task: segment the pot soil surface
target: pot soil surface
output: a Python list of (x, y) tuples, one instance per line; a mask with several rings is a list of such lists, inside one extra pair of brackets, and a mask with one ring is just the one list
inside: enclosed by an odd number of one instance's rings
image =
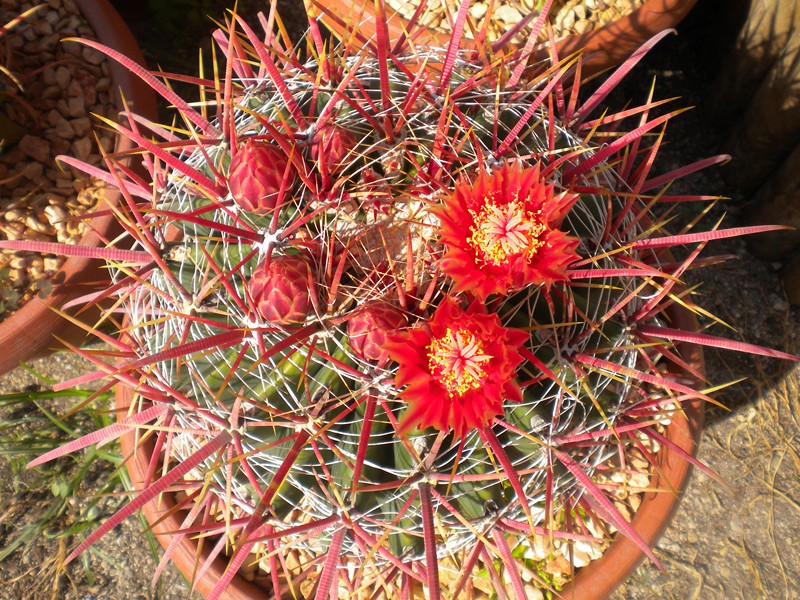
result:
[[(55, 160), (56, 155), (67, 154), (99, 166), (102, 161), (95, 137), (107, 152), (113, 147), (113, 135), (99, 128), (96, 115), (111, 118), (115, 113), (111, 78), (106, 58), (92, 49), (62, 39), (72, 37), (96, 37), (71, 0), (51, 0), (5, 36), (5, 67), (18, 78), (20, 88), (5, 84), (0, 103), (0, 119), (9, 126), (3, 133), (17, 128), (17, 135), (4, 137), (0, 154), (0, 239), (77, 243), (86, 231), (86, 224), (77, 217), (92, 210), (102, 197), (102, 188), (87, 177), (70, 168), (59, 168)], [(62, 256), (0, 249), (0, 321), (32, 296), (50, 290), (49, 280), (63, 263)], [(0, 23), (4, 23), (38, 3), (3, 0), (0, 4)]]
[[(554, 0), (547, 21), (552, 27), (556, 38), (571, 35), (584, 34), (615, 21), (621, 17), (629, 14), (643, 4), (645, 0)], [(492, 3), (494, 7), (488, 29), (488, 36), (493, 42), (529, 14), (537, 12), (542, 3), (537, 0), (504, 0), (497, 2), (478, 0), (471, 3), (469, 13), (474, 23), (480, 26)], [(454, 0), (445, 0), (441, 2), (428, 2), (419, 22), (437, 31), (444, 32), (451, 30), (453, 15), (457, 14), (460, 3)], [(410, 19), (419, 5), (419, 1), (387, 0), (387, 6), (405, 18)], [(529, 26), (513, 39), (516, 44), (525, 44)], [(545, 40), (547, 34), (543, 32), (540, 36)], [(468, 30), (467, 37), (472, 37)]]

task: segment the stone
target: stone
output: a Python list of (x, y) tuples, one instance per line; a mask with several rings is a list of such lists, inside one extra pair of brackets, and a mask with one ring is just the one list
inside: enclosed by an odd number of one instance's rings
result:
[(485, 4), (479, 3), (475, 3), (470, 6), (469, 12), (473, 19), (479, 19), (483, 18), (487, 11), (489, 7)]
[(571, 31), (575, 23), (576, 19), (574, 12), (567, 12), (564, 16), (560, 23), (562, 31)]
[(524, 587), (525, 594), (527, 600), (544, 600), (544, 594), (539, 588), (532, 584), (526, 584)]
[(67, 112), (68, 116), (73, 117), (83, 117), (86, 113), (85, 109), (84, 98), (82, 94), (81, 95), (68, 98), (67, 103)]
[(55, 127), (58, 122), (62, 117), (61, 113), (55, 109), (51, 109), (46, 116), (46, 121), (51, 127)]
[(44, 11), (42, 15), (45, 21), (50, 24), (51, 28), (54, 29), (60, 18), (57, 10), (51, 10), (49, 11)]
[(42, 20), (33, 24), (32, 28), (35, 33), (39, 36), (47, 36), (53, 33), (53, 25), (46, 20)]
[(66, 90), (71, 80), (71, 76), (68, 68), (62, 65), (57, 68), (55, 72), (55, 81), (61, 90)]
[(493, 18), (508, 25), (512, 25), (518, 22), (522, 19), (522, 16), (518, 9), (509, 4), (500, 4), (495, 10), (493, 14)]
[(25, 231), (25, 227), (24, 223), (20, 222), (12, 222), (8, 223), (0, 224), (0, 229), (5, 235), (8, 240), (17, 240), (22, 238)]
[(99, 65), (106, 60), (105, 56), (97, 51), (91, 48), (84, 48), (82, 53), (82, 57), (90, 64), (95, 65)]
[(67, 153), (69, 150), (70, 145), (70, 141), (62, 138), (58, 138), (51, 141), (51, 155), (53, 158), (56, 156)]
[(18, 148), (27, 156), (37, 161), (42, 162), (49, 160), (51, 150), (49, 142), (43, 138), (31, 135), (25, 135), (18, 141)]
[(83, 161), (87, 160), (92, 152), (93, 146), (92, 140), (86, 137), (80, 137), (72, 143), (71, 149), (74, 153), (75, 157)]
[(580, 568), (588, 565), (591, 560), (590, 556), (585, 552), (576, 548), (573, 548), (572, 555), (572, 563), (576, 568)]
[(82, 116), (83, 117), (72, 119), (70, 122), (71, 126), (77, 137), (83, 137), (88, 135), (91, 131), (92, 125), (90, 120), (88, 117)]
[(43, 164), (38, 162), (31, 162), (27, 165), (26, 165), (22, 171), (24, 177), (31, 181), (38, 182), (41, 178), (43, 176), (44, 168)]
[(41, 95), (43, 100), (53, 100), (57, 99), (61, 97), (62, 93), (61, 89), (58, 84), (54, 84), (46, 87)]
[(75, 132), (68, 120), (62, 117), (57, 123), (55, 127), (55, 131), (58, 137), (65, 139), (71, 139), (75, 137)]
[(45, 85), (56, 85), (56, 70), (52, 67), (46, 67), (42, 72), (42, 81), (44, 81)]

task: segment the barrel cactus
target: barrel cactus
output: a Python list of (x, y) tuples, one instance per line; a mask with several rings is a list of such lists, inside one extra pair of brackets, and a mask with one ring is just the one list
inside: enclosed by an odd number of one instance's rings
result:
[[(216, 38), (225, 58), (214, 80), (202, 80), (203, 109), (181, 99), (154, 75), (130, 66), (178, 109), (182, 129), (148, 123), (131, 114), (114, 128), (137, 143), (134, 159), (146, 166), (147, 178), (129, 166), (130, 156), (108, 156), (106, 173), (66, 157), (62, 159), (120, 188), (125, 202), (115, 210), (126, 235), (95, 255), (107, 259), (114, 281), (105, 295), (124, 316), (115, 346), (120, 360), (101, 368), (140, 397), (118, 427), (84, 439), (89, 444), (136, 426), (157, 440), (149, 488), (75, 550), (74, 557), (119, 521), (166, 489), (181, 488), (186, 532), (222, 534), (211, 556), (227, 555), (228, 568), (210, 596), (217, 597), (240, 568), (259, 561), (276, 596), (306, 580), (315, 594), (396, 598), (424, 589), (430, 597), (459, 597), (483, 579), (510, 586), (521, 598), (530, 584), (556, 591), (525, 557), (536, 541), (558, 539), (567, 557), (573, 544), (597, 542), (617, 529), (655, 557), (609, 499), (612, 491), (597, 484), (594, 471), (628, 448), (643, 450), (683, 402), (703, 398), (673, 342), (714, 343), (706, 336), (685, 334), (671, 327), (670, 305), (692, 306), (678, 282), (697, 254), (677, 262), (663, 249), (745, 232), (738, 230), (671, 235), (664, 229), (674, 206), (699, 197), (669, 196), (664, 186), (695, 167), (653, 177), (649, 172), (671, 112), (654, 115), (655, 101), (611, 115), (595, 111), (639, 53), (607, 84), (581, 100), (575, 58), (528, 66), (528, 50), (507, 56), (486, 46), (460, 48), (465, 9), (446, 48), (421, 48), (385, 37), (328, 44), (313, 19), (303, 52), (269, 30), (263, 39), (235, 14)], [(300, 560), (293, 572), (283, 559), (290, 551)], [(662, 367), (670, 362), (685, 369), (681, 377)]]

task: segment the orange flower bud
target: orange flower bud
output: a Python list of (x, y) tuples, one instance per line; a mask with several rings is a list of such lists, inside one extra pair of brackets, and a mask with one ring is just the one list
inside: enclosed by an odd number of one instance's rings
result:
[(241, 208), (252, 212), (265, 213), (274, 210), (279, 203), (281, 186), (284, 177), (289, 169), (286, 191), (293, 185), (295, 173), (283, 151), (277, 146), (259, 140), (247, 140), (240, 147), (231, 161), (227, 180), (229, 190), (236, 204)]
[(360, 358), (377, 363), (378, 366), (382, 366), (389, 360), (389, 356), (384, 347), (387, 337), (407, 325), (407, 318), (399, 309), (386, 302), (377, 301), (368, 304), (359, 310), (347, 323), (347, 331), (349, 343), (353, 352)]
[(312, 297), (315, 288), (310, 267), (307, 261), (297, 256), (282, 255), (284, 256), (272, 256), (271, 259), (258, 265), (249, 282), (248, 287), (253, 303), (253, 309), (262, 318), (272, 323), (286, 324), (303, 322), (313, 308)]
[(315, 134), (311, 148), (311, 158), (319, 164), (320, 170), (330, 174), (339, 172), (347, 166), (346, 160), (356, 144), (356, 140), (350, 132), (340, 127), (334, 126), (325, 126)]

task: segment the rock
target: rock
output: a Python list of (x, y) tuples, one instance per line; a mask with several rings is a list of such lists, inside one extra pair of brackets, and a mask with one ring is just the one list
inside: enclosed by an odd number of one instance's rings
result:
[(62, 96), (62, 91), (58, 84), (47, 85), (41, 96), (43, 100), (53, 100), (58, 98)]
[(483, 18), (487, 11), (489, 7), (485, 4), (479, 3), (473, 3), (470, 7), (469, 11), (471, 16), (475, 19), (479, 19)]
[(30, 42), (36, 39), (37, 35), (36, 31), (31, 27), (20, 29), (17, 32), (19, 37), (20, 37), (26, 42)]
[(42, 163), (36, 162), (31, 162), (23, 169), (22, 173), (24, 177), (31, 181), (38, 181), (42, 178), (44, 171), (44, 167)]
[(0, 229), (5, 235), (8, 240), (17, 240), (22, 238), (25, 231), (25, 227), (24, 223), (18, 222), (14, 222), (10, 223), (5, 223), (0, 225)]
[(21, 210), (17, 208), (6, 211), (3, 217), (7, 222), (24, 222), (25, 217), (25, 213)]
[(105, 61), (106, 59), (104, 55), (93, 49), (89, 48), (84, 48), (82, 52), (82, 57), (90, 64), (95, 65), (99, 65)]
[(67, 217), (67, 214), (62, 207), (56, 204), (51, 204), (44, 209), (45, 215), (51, 225), (55, 226), (61, 224), (62, 226), (64, 221)]
[[(57, 10), (52, 10), (41, 13), (45, 21), (50, 24), (53, 31), (60, 18)], [(60, 6), (55, 6), (56, 9), (60, 8)], [(54, 8), (52, 4), (50, 4), (51, 8)], [(57, 0), (55, 3), (58, 4)]]
[(46, 272), (54, 272), (58, 270), (63, 261), (62, 259), (56, 257), (48, 256), (43, 258), (43, 266)]
[(25, 223), (29, 230), (39, 233), (54, 235), (54, 230), (48, 223), (44, 223), (37, 218), (37, 217), (33, 215), (29, 215), (26, 219)]
[(89, 117), (81, 116), (83, 117), (72, 119), (70, 122), (76, 136), (80, 138), (85, 136), (89, 134), (92, 126)]
[(500, 4), (495, 10), (493, 14), (493, 18), (509, 26), (512, 26), (521, 20), (522, 16), (518, 9), (509, 4)]
[(55, 81), (61, 90), (66, 90), (71, 80), (71, 76), (68, 68), (62, 65), (57, 68), (55, 72)]
[(18, 50), (24, 45), (25, 41), (22, 37), (14, 36), (6, 39), (10, 47), (15, 50)]
[(55, 127), (55, 131), (58, 137), (65, 139), (73, 139), (75, 136), (75, 132), (68, 120), (62, 117), (57, 123)]
[(559, 22), (560, 27), (563, 32), (568, 32), (572, 30), (576, 21), (576, 15), (572, 12), (567, 12)]
[(51, 127), (55, 127), (59, 120), (62, 116), (60, 112), (55, 109), (51, 109), (48, 113), (46, 117), (46, 121)]
[(52, 67), (48, 67), (43, 70), (42, 75), (42, 80), (46, 85), (51, 86), (57, 84), (56, 80), (55, 69)]
[[(55, 156), (67, 153), (69, 150), (70, 145), (70, 141), (62, 138), (58, 138), (51, 141), (51, 157), (50, 161), (53, 161)], [(55, 170), (56, 176), (56, 180), (58, 175)]]
[(68, 116), (73, 117), (82, 117), (86, 115), (85, 107), (84, 98), (82, 94), (80, 96), (76, 96), (68, 98), (67, 103), (67, 112)]
[(524, 588), (527, 600), (544, 600), (544, 596), (542, 591), (534, 585), (530, 584), (526, 584)]
[(76, 158), (85, 161), (88, 159), (91, 153), (93, 145), (91, 139), (84, 137), (80, 137), (72, 143), (71, 148)]
[(629, 474), (628, 479), (628, 483), (631, 487), (643, 489), (648, 487), (650, 482), (649, 476), (645, 473), (638, 472), (634, 472)]
[(577, 568), (583, 567), (589, 564), (591, 560), (590, 556), (585, 552), (576, 548), (573, 548), (572, 557), (572, 561), (573, 565)]
[(94, 77), (87, 73), (81, 73), (77, 76), (81, 82), (83, 93), (84, 106), (92, 106), (96, 104), (97, 100), (97, 93), (95, 88), (96, 84), (96, 81)]
[(66, 90), (68, 98), (75, 97), (83, 97), (83, 91), (81, 83), (74, 75), (68, 85)]
[(51, 150), (49, 142), (43, 138), (31, 135), (25, 135), (18, 141), (18, 148), (27, 156), (39, 162), (44, 162), (49, 160)]

